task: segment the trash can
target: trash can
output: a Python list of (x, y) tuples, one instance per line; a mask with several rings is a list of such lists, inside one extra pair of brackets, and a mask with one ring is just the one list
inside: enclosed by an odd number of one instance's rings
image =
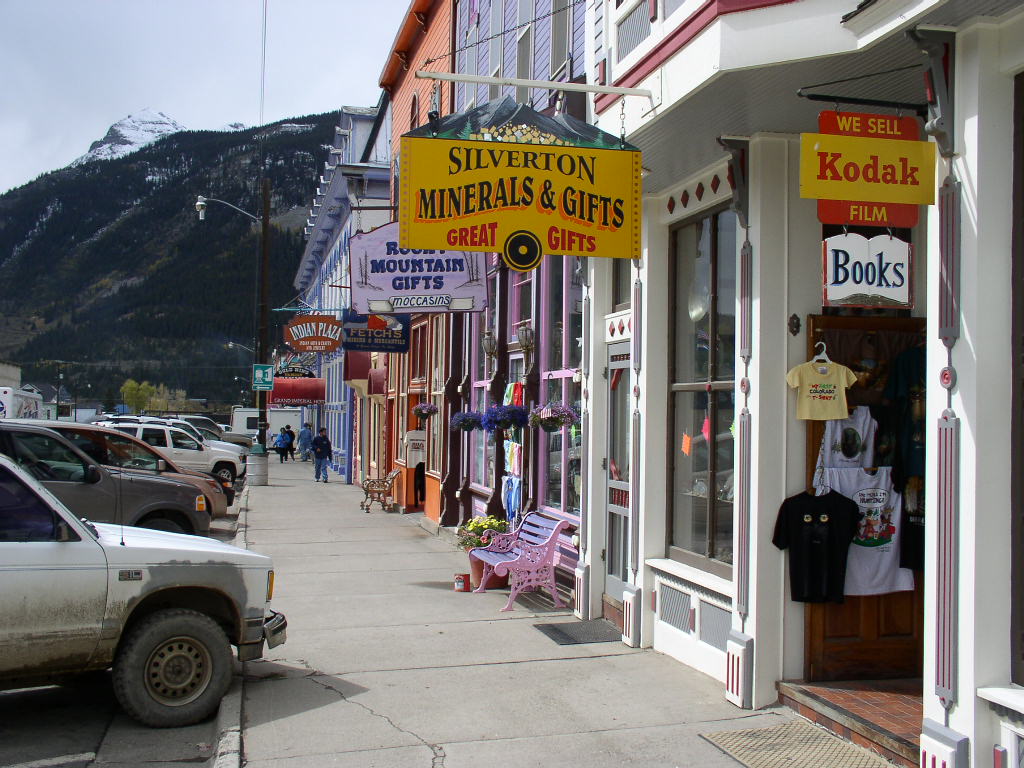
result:
[(253, 446), (253, 452), (248, 455), (246, 462), (246, 466), (247, 484), (257, 486), (264, 486), (268, 485), (268, 456), (261, 445), (257, 444)]

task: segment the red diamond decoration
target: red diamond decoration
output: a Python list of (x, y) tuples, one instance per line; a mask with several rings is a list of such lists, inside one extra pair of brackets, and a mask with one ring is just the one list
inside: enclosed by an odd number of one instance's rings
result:
[(685, 189), (680, 197), (680, 200), (684, 208), (687, 207), (689, 199), (689, 194)]
[(608, 328), (609, 332), (610, 335), (614, 336), (615, 334), (615, 326), (613, 321), (612, 323), (610, 323)]
[(716, 174), (712, 180), (710, 184), (711, 189), (713, 193), (717, 192), (721, 182), (719, 178)]
[(625, 325), (621, 319), (619, 319), (618, 325), (618, 329), (620, 334), (624, 333), (625, 327)]
[(735, 189), (735, 179), (733, 167), (732, 163), (729, 163), (727, 171), (727, 180), (731, 189)]
[(632, 329), (631, 318), (630, 318), (627, 324), (627, 325), (630, 330)]
[(670, 197), (667, 203), (667, 208), (670, 214), (673, 213), (676, 204), (674, 198)]
[(702, 199), (704, 192), (704, 186), (702, 182), (697, 185), (695, 191), (695, 195), (698, 201)]

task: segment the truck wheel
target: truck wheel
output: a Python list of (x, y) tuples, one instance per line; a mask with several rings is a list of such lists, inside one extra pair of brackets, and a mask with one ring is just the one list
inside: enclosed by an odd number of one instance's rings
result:
[(229, 642), (222, 628), (208, 616), (188, 609), (169, 609), (154, 613), (135, 626), (121, 644), (113, 665), (113, 685), (115, 694), (124, 711), (138, 721), (151, 727), (178, 727), (192, 724), (204, 719), (216, 710), (231, 681), (232, 663)]
[(218, 477), (229, 482), (233, 483), (236, 477), (236, 473), (233, 467), (229, 464), (222, 463), (215, 466), (213, 474)]
[(157, 516), (146, 518), (138, 523), (139, 527), (155, 530), (174, 533), (189, 534), (194, 532), (183, 527), (177, 520), (167, 517)]

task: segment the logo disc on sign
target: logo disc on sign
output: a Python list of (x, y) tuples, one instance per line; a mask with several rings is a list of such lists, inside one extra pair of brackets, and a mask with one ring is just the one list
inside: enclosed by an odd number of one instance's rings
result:
[(535, 269), (540, 263), (542, 257), (541, 244), (537, 236), (531, 232), (520, 230), (509, 235), (504, 244), (503, 261), (512, 270), (523, 272)]

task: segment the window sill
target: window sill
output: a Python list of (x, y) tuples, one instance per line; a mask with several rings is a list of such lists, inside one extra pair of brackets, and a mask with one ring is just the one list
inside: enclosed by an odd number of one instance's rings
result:
[(698, 568), (665, 558), (646, 559), (645, 564), (653, 569), (699, 585), (712, 591), (730, 598), (734, 598), (734, 586), (732, 581), (721, 577)]
[(1024, 726), (1024, 687), (1013, 685), (1008, 686), (997, 686), (981, 688), (977, 690), (978, 697), (988, 702), (990, 706), (1001, 719), (1011, 722), (1018, 726)]

